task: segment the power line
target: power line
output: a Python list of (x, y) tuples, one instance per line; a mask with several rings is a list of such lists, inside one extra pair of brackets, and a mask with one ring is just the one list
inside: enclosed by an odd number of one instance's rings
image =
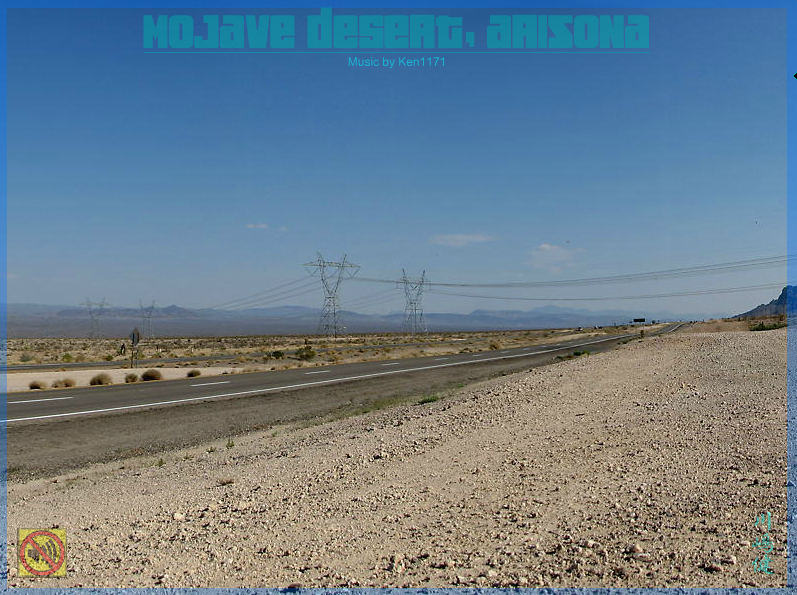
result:
[(202, 309), (203, 310), (231, 307), (238, 302), (242, 302), (271, 293), (298, 283), (307, 280), (307, 277), (303, 277), (278, 286), (243, 297), (219, 303)]
[(255, 306), (264, 303), (269, 303), (291, 297), (292, 292), (300, 291), (312, 287), (318, 287), (318, 281), (307, 277), (306, 283), (256, 298), (238, 302), (238, 303), (222, 308), (216, 308), (219, 310), (235, 310)]
[(236, 306), (228, 309), (228, 311), (235, 311), (254, 308), (276, 303), (283, 302), (286, 300), (313, 292), (317, 291), (320, 284), (316, 281), (307, 289), (286, 295), (281, 295), (262, 299), (255, 302), (240, 306)]
[[(427, 282), (426, 285), (437, 287), (511, 288), (550, 287), (564, 287), (599, 284), (632, 282), (696, 276), (744, 271), (758, 269), (778, 268), (797, 259), (797, 254), (753, 259), (740, 261), (680, 268), (649, 272), (601, 277), (548, 281), (496, 283), (481, 283)], [(403, 283), (401, 279), (385, 279), (358, 277), (354, 280), (375, 283)]]
[(741, 292), (768, 289), (782, 288), (784, 284), (771, 284), (728, 288), (708, 290), (700, 290), (683, 292), (629, 296), (596, 297), (576, 298), (527, 297), (509, 296), (494, 296), (467, 294), (443, 291), (437, 291), (436, 294), (448, 295), (462, 297), (486, 299), (532, 301), (591, 301), (614, 300), (645, 299), (684, 296), (706, 295)]
[(397, 288), (391, 288), (356, 298), (343, 304), (346, 308), (359, 307), (361, 302), (371, 301), (372, 299), (377, 297), (395, 293)]
[[(397, 293), (396, 294), (389, 296), (385, 298), (381, 298), (365, 303), (356, 305), (355, 308), (358, 310), (366, 309), (374, 306), (397, 301), (398, 298), (403, 297)], [(350, 305), (346, 305), (347, 310), (352, 308)]]

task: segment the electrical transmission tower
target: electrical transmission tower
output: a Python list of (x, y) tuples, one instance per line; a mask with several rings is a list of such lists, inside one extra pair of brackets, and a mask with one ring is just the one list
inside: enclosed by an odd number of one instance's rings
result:
[(100, 328), (100, 317), (104, 312), (106, 307), (110, 305), (106, 302), (104, 297), (100, 302), (92, 302), (88, 297), (85, 302), (81, 305), (86, 307), (88, 310), (91, 326), (91, 338), (97, 339), (101, 337)]
[(318, 328), (318, 334), (335, 337), (339, 336), (343, 329), (341, 322), (339, 311), (338, 291), (343, 280), (354, 276), (361, 267), (346, 261), (346, 255), (338, 262), (325, 261), (320, 253), (317, 253), (317, 260), (303, 265), (310, 271), (311, 275), (320, 277), (324, 290), (325, 295), (324, 304)]
[(424, 287), (428, 282), (424, 271), (419, 279), (411, 279), (407, 277), (406, 272), (402, 268), (402, 281), (404, 288), (406, 303), (403, 330), (414, 336), (418, 334), (427, 332), (426, 323), (423, 315), (422, 298)]
[(145, 307), (140, 299), (139, 303), (142, 319), (142, 326), (146, 334), (146, 338), (150, 340), (154, 337), (152, 329), (152, 318), (155, 307), (155, 302), (152, 301), (151, 305)]

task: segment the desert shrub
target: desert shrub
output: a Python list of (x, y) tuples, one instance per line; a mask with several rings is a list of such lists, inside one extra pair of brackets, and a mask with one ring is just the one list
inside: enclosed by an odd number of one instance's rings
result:
[(162, 375), (159, 370), (150, 369), (146, 371), (141, 375), (141, 381), (145, 381), (162, 380)]
[(197, 369), (193, 369), (187, 372), (187, 376), (188, 378), (197, 377), (201, 375), (201, 371)]
[(106, 373), (101, 373), (94, 376), (90, 379), (90, 385), (107, 385), (112, 384), (112, 380), (110, 376)]
[(280, 350), (276, 350), (272, 352), (271, 356), (276, 359), (282, 359), (284, 356), (284, 352)]
[(107, 361), (111, 361), (113, 360), (115, 356), (112, 354), (108, 354), (104, 356), (104, 360)]
[(61, 358), (63, 362), (72, 362), (74, 358), (73, 357), (70, 353), (65, 353)]
[(41, 381), (35, 380), (34, 380), (29, 383), (29, 389), (45, 389), (46, 387), (45, 383)]
[(489, 349), (493, 350), (497, 350), (501, 348), (501, 345), (498, 343), (494, 341), (489, 343)]
[(309, 345), (305, 345), (305, 346), (301, 348), (296, 351), (296, 355), (300, 360), (305, 361), (309, 361), (313, 359), (316, 355), (315, 351)]
[(75, 381), (70, 378), (65, 378), (57, 380), (52, 383), (52, 388), (66, 388), (75, 386)]
[(20, 356), (20, 361), (24, 363), (25, 362), (29, 362), (34, 359), (33, 355), (27, 352), (23, 352)]
[(750, 327), (750, 331), (760, 331), (773, 330), (781, 328), (788, 326), (784, 323), (777, 323), (767, 324), (762, 321), (755, 325)]
[(435, 395), (430, 395), (423, 398), (416, 402), (416, 405), (421, 405), (435, 402), (439, 400), (439, 397)]
[(139, 380), (139, 376), (137, 374), (133, 373), (129, 373), (125, 375), (125, 382), (128, 383), (134, 383), (138, 381)]

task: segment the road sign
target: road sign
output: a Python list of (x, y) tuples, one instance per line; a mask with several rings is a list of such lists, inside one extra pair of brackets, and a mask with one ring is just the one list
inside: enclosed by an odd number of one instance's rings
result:
[(66, 539), (65, 530), (59, 529), (42, 530), (28, 529), (19, 529), (18, 533), (19, 549), (19, 560), (18, 575), (23, 576), (65, 576), (67, 567), (65, 563), (66, 553), (65, 543)]
[(140, 341), (140, 334), (137, 328), (135, 328), (129, 336), (130, 339), (133, 346), (136, 346)]
[(641, 322), (645, 322), (647, 320), (644, 318), (634, 318), (633, 321), (635, 323)]

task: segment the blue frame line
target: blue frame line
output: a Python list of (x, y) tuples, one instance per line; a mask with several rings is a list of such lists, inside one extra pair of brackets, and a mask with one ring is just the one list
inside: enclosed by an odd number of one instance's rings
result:
[[(455, 593), (469, 594), (517, 592), (564, 595), (598, 594), (605, 595), (720, 595), (743, 592), (739, 589), (620, 588), (462, 589), (237, 589), (223, 588), (185, 589), (88, 589), (70, 588), (54, 589), (22, 588), (20, 593), (126, 593), (146, 595), (157, 593), (191, 593), (212, 595), (234, 595), (254, 593), (287, 593), (308, 595), (337, 593), (395, 595), (416, 594), (441, 595)], [(784, 8), (787, 12), (787, 29), (792, 32), (787, 41), (787, 71), (783, 74), (791, 79), (786, 108), (793, 113), (797, 99), (797, 80), (790, 77), (797, 71), (797, 9), (793, 0), (771, 0), (763, 5), (759, 0), (739, 1), (735, 0), (675, 1), (584, 0), (556, 2), (555, 9), (580, 8), (644, 9), (667, 8)], [(795, 523), (795, 487), (797, 483), (797, 466), (795, 457), (797, 445), (797, 333), (793, 324), (797, 323), (790, 315), (788, 332), (787, 409), (787, 457), (788, 473), (787, 496), (787, 588), (752, 589), (751, 593), (770, 595), (792, 593), (797, 584), (797, 527)], [(135, 1), (118, 2), (90, 0), (79, 3), (10, 0), (5, 2), (6, 8), (137, 8), (190, 9), (219, 8), (220, 2), (207, 0)], [(290, 3), (265, 1), (241, 0), (234, 3), (235, 8), (284, 8), (290, 4), (291, 9), (326, 7), (360, 9), (374, 7), (375, 3), (352, 0), (345, 2), (331, 1)], [(487, 2), (447, 1), (428, 2), (420, 0), (413, 2), (391, 2), (386, 5), (392, 8), (425, 8), (434, 9), (491, 8)], [(3, 535), (7, 534), (7, 447), (6, 424), (0, 426), (0, 455), (3, 459), (2, 522)], [(4, 41), (0, 44), (4, 110), (7, 102), (7, 11), (1, 15)], [(787, 229), (788, 253), (797, 252), (797, 216), (792, 209), (788, 209)], [(506, 0), (495, 4), (502, 8), (552, 8), (552, 2)], [(4, 538), (0, 543), (2, 555), (0, 586), (7, 588), (7, 544)], [(788, 120), (788, 149), (794, 149), (797, 136), (797, 117)], [(796, 264), (788, 264), (788, 281), (797, 280)], [(539, 51), (527, 52), (474, 52), (464, 49), (448, 53), (543, 53)], [(6, 308), (3, 308), (2, 344), (7, 338)], [(796, 164), (789, 162), (787, 176), (797, 180)], [(7, 120), (2, 125), (5, 139), (1, 150), (7, 151)], [(314, 52), (268, 52), (261, 53), (353, 53), (340, 51)], [(648, 53), (626, 51), (604, 52), (591, 51), (578, 53)], [(0, 420), (6, 418), (6, 399), (3, 400)], [(3, 184), (7, 219), (7, 185)], [(4, 243), (4, 265), (7, 269), (7, 247)], [(163, 51), (150, 53), (212, 53)], [(431, 50), (417, 53), (437, 54), (445, 52)], [(786, 203), (794, 191), (789, 188)], [(383, 49), (369, 53), (386, 53)], [(213, 53), (243, 53), (234, 51)], [(573, 50), (559, 53), (577, 53)]]

